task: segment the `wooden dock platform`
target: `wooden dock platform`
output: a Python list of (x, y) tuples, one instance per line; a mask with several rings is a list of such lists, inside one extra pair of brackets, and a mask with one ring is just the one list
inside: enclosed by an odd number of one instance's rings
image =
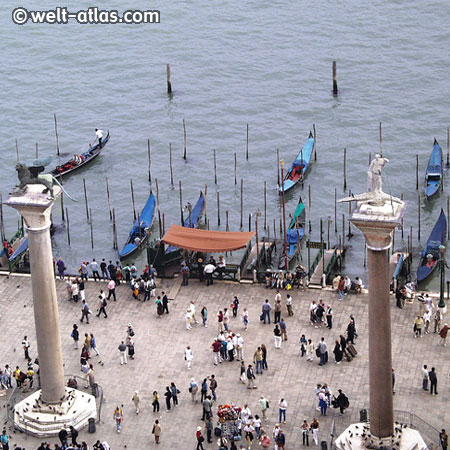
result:
[(330, 249), (326, 250), (320, 259), (310, 279), (309, 284), (314, 285), (321, 286), (322, 282), (323, 268), (328, 266), (335, 252), (339, 258), (342, 254), (342, 251), (339, 249)]

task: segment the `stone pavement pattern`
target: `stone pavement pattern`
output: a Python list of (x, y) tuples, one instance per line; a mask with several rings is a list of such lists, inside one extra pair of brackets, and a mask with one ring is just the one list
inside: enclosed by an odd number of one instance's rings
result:
[[(316, 290), (292, 291), (295, 315), (287, 318), (284, 302), (287, 294), (283, 291), (283, 316), (287, 323), (289, 340), (277, 351), (273, 342), (273, 325), (262, 325), (259, 320), (262, 301), (268, 297), (272, 304), (276, 292), (257, 285), (216, 282), (211, 288), (192, 280), (189, 286), (181, 288), (169, 306), (170, 314), (158, 319), (154, 303), (139, 303), (131, 298), (131, 291), (124, 284), (117, 288), (118, 301), (108, 301), (108, 319), (91, 316), (89, 325), (80, 323), (81, 306), (68, 301), (64, 283), (57, 281), (57, 287), (65, 368), (65, 374), (81, 374), (79, 362), (80, 350), (74, 350), (71, 330), (74, 322), (80, 326), (80, 343), (85, 332), (94, 332), (101, 356), (91, 356), (97, 382), (103, 386), (105, 399), (100, 423), (95, 434), (80, 432), (79, 441), (84, 440), (90, 445), (98, 439), (107, 440), (113, 450), (125, 448), (138, 450), (156, 446), (151, 431), (154, 420), (159, 417), (162, 427), (162, 448), (195, 449), (195, 429), (201, 422), (202, 406), (192, 403), (187, 387), (192, 376), (200, 383), (203, 378), (214, 373), (218, 381), (218, 404), (231, 403), (241, 406), (247, 402), (254, 415), (260, 413), (258, 399), (262, 393), (271, 401), (266, 429), (270, 432), (278, 419), (278, 402), (282, 396), (288, 401), (287, 424), (283, 425), (288, 449), (301, 448), (300, 425), (305, 417), (310, 421), (317, 415), (321, 424), (320, 439), (328, 440), (333, 418), (341, 432), (350, 421), (358, 420), (360, 408), (368, 408), (368, 338), (367, 295), (348, 295), (342, 303), (334, 292)], [(421, 339), (413, 338), (413, 318), (419, 308), (417, 302), (401, 310), (395, 307), (395, 300), (392, 296), (393, 363), (397, 376), (394, 409), (413, 412), (438, 429), (450, 423), (449, 390), (450, 347), (437, 346), (437, 335), (430, 334)], [(28, 335), (31, 345), (30, 355), (33, 359), (37, 356), (32, 309), (31, 280), (23, 277), (2, 277), (0, 282), (1, 321), (3, 338), (0, 353), (0, 364), (25, 367), (21, 342), (24, 335)], [(249, 390), (239, 381), (239, 362), (225, 362), (216, 367), (213, 363), (210, 345), (217, 333), (217, 310), (230, 306), (234, 294), (240, 298), (239, 318), (230, 320), (230, 330), (241, 333), (245, 341), (244, 354), (246, 364), (250, 363), (256, 347), (263, 343), (267, 346), (269, 370), (255, 380), (259, 389)], [(329, 409), (326, 417), (319, 417), (313, 390), (316, 384), (327, 382), (335, 393), (340, 388), (348, 395), (351, 406), (344, 417), (339, 417), (338, 410)], [(335, 339), (345, 331), (350, 313), (354, 315), (359, 336), (356, 343), (359, 354), (351, 363), (335, 364), (332, 352)], [(316, 344), (323, 335), (329, 347), (330, 363), (319, 368), (317, 358), (312, 364), (300, 357), (298, 341), (302, 332)], [(320, 298), (332, 305), (334, 312), (333, 329), (315, 329), (309, 322), (309, 302)], [(126, 328), (130, 321), (135, 331), (136, 359), (121, 367), (117, 346), (126, 336)], [(184, 314), (191, 299), (196, 302), (198, 319), (203, 305), (208, 307), (208, 328), (196, 324), (190, 332), (185, 329)], [(420, 369), (424, 363), (437, 368), (439, 396), (431, 396), (421, 389)], [(181, 390), (178, 407), (165, 414), (164, 389), (173, 380)], [(106, 290), (106, 284), (88, 281), (85, 296), (91, 309), (95, 314), (99, 289)], [(13, 444), (23, 445), (28, 450), (38, 448), (40, 440), (14, 431), (9, 424)], [(124, 404), (125, 418), (121, 434), (116, 433), (112, 414), (116, 404)], [(185, 370), (184, 350), (188, 344), (194, 350), (193, 370)], [(160, 393), (161, 413), (156, 415), (152, 413), (151, 396), (154, 389)], [(131, 398), (137, 388), (141, 393), (141, 413), (136, 416)], [(244, 307), (248, 308), (250, 316), (249, 331), (244, 333), (240, 316)], [(178, 280), (159, 280), (157, 293), (169, 290)], [(6, 421), (6, 398), (1, 397), (2, 413)], [(205, 448), (217, 448), (216, 441), (211, 445), (205, 444)]]

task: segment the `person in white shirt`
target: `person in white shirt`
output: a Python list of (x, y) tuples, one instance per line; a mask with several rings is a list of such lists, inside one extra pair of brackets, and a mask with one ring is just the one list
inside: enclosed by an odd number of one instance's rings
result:
[(286, 415), (287, 405), (288, 407), (287, 401), (283, 398), (282, 398), (279, 403), (279, 422), (281, 423), (283, 418), (283, 423), (286, 423)]
[(216, 268), (213, 264), (209, 263), (204, 268), (204, 272), (206, 279), (207, 283), (207, 287), (208, 286), (213, 284), (213, 280), (212, 275)]
[(188, 309), (185, 314), (185, 321), (186, 329), (189, 330), (192, 328), (191, 325), (192, 316), (191, 315), (191, 311), (192, 310)]
[(239, 361), (244, 359), (243, 354), (243, 347), (244, 341), (240, 334), (237, 334), (236, 337), (236, 346), (235, 346), (237, 354), (237, 360)]
[(244, 408), (241, 411), (241, 418), (244, 425), (246, 425), (248, 422), (249, 424), (249, 419), (252, 414), (250, 409), (248, 406), (248, 404), (244, 404)]
[(292, 316), (294, 315), (292, 305), (292, 299), (291, 295), (287, 294), (286, 303), (287, 310), (288, 312), (288, 316)]
[(221, 255), (222, 256), (219, 256), (218, 266), (219, 278), (222, 279), (223, 277), (223, 273), (226, 267), (226, 262), (225, 258)]
[(244, 325), (244, 331), (247, 331), (248, 329), (249, 317), (248, 313), (247, 308), (244, 308), (242, 316), (242, 320)]
[(194, 301), (191, 301), (190, 304), (189, 308), (191, 312), (191, 317), (192, 321), (193, 321), (197, 324), (198, 322), (196, 317), (195, 314), (196, 309)]
[(102, 142), (101, 141), (103, 137), (103, 130), (96, 128), (95, 131), (97, 137), (99, 142), (99, 146), (101, 147), (102, 146)]
[(188, 345), (184, 352), (184, 355), (186, 363), (187, 369), (190, 371), (193, 358), (193, 353), (191, 348)]
[(277, 288), (277, 292), (275, 296), (275, 304), (277, 301), (281, 301), (282, 298), (280, 293), (278, 289)]

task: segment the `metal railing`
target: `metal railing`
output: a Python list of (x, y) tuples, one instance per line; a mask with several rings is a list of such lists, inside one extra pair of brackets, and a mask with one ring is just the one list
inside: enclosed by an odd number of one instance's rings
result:
[(324, 254), (324, 250), (323, 249), (319, 249), (319, 251), (316, 256), (311, 266), (310, 266), (308, 278), (311, 279), (311, 277), (312, 277)]
[[(419, 432), (426, 445), (425, 449), (434, 450), (438, 450), (441, 448), (439, 436), (439, 430), (415, 414), (407, 411), (398, 410), (394, 410), (394, 423), (403, 424)], [(330, 450), (340, 450), (335, 444), (336, 438), (347, 429), (346, 428), (353, 423), (357, 423), (361, 421), (361, 417), (356, 415), (360, 412), (356, 411), (351, 415), (345, 416), (341, 416), (340, 419), (333, 420), (330, 433)], [(366, 408), (367, 416), (367, 422), (370, 422), (370, 410)]]

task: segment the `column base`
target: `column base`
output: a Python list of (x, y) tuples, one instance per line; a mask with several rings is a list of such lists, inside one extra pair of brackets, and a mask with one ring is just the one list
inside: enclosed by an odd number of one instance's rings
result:
[(65, 395), (60, 403), (54, 404), (49, 404), (42, 402), (40, 389), (15, 405), (14, 410), (14, 427), (34, 436), (40, 437), (57, 436), (59, 432), (62, 428), (72, 426), (78, 430), (87, 425), (90, 418), (97, 418), (96, 400), (94, 396), (78, 390), (66, 387), (65, 390)]
[(381, 438), (375, 436), (370, 433), (370, 427), (369, 423), (358, 423), (350, 425), (336, 440), (335, 445), (340, 450), (363, 450), (367, 449), (386, 450), (408, 450), (414, 448), (422, 449), (427, 447), (418, 430), (410, 428), (406, 425), (398, 423), (394, 424), (394, 433), (391, 437)]

